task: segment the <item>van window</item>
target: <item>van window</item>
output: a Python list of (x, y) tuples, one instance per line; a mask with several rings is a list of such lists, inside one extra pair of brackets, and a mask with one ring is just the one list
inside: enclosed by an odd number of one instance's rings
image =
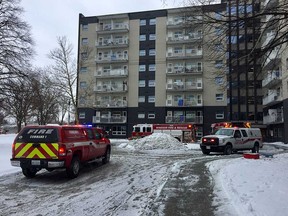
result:
[(248, 137), (248, 135), (246, 131), (247, 130), (241, 130), (243, 137)]
[(234, 137), (237, 138), (241, 138), (242, 137), (240, 131), (238, 130), (236, 130), (234, 134)]
[(51, 143), (58, 142), (58, 136), (57, 129), (55, 128), (40, 128), (36, 127), (38, 128), (27, 128), (22, 131), (17, 137), (16, 142), (31, 143), (37, 142), (40, 143)]

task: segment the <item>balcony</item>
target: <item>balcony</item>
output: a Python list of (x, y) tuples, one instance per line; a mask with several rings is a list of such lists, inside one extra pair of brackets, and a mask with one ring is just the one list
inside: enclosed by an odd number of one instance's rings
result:
[(128, 70), (126, 69), (101, 69), (94, 73), (95, 77), (100, 78), (111, 78), (116, 77), (114, 78), (123, 77), (127, 77), (128, 75)]
[(113, 93), (126, 92), (128, 91), (128, 87), (126, 83), (121, 84), (119, 83), (117, 84), (98, 84), (98, 85), (94, 87), (94, 91), (100, 93)]
[(284, 122), (283, 109), (269, 109), (268, 111), (268, 115), (265, 115), (263, 118), (263, 124), (273, 124), (282, 123)]
[(203, 124), (203, 116), (166, 116), (165, 119), (165, 123), (190, 123), (199, 124)]
[(175, 82), (171, 84), (168, 83), (166, 87), (166, 90), (169, 91), (185, 91), (196, 90), (198, 91), (203, 90), (202, 79), (201, 82)]
[(113, 23), (115, 24), (109, 23), (105, 23), (103, 24), (99, 24), (97, 27), (96, 32), (99, 34), (105, 34), (110, 33), (108, 34), (115, 32), (115, 33), (128, 32), (129, 30), (129, 24), (127, 23)]
[(202, 74), (202, 68), (196, 67), (189, 68), (181, 67), (167, 67), (167, 72), (166, 70), (167, 75), (191, 75), (195, 74), (197, 75)]
[(128, 47), (129, 41), (128, 39), (104, 39), (103, 41), (99, 41), (96, 43), (96, 47), (99, 48), (103, 48), (120, 47)]
[(97, 55), (96, 59), (96, 63), (119, 63), (128, 62), (128, 54), (122, 54), (116, 55), (112, 54), (110, 55)]
[(126, 123), (127, 121), (127, 117), (125, 116), (108, 116), (104, 115), (100, 117), (96, 116), (93, 116), (92, 122), (95, 123)]
[(127, 101), (125, 100), (120, 99), (108, 100), (100, 100), (102, 99), (98, 100), (93, 104), (95, 106), (93, 107), (102, 108), (123, 108), (127, 107)]
[(203, 102), (200, 98), (199, 100), (195, 99), (176, 99), (176, 98), (173, 100), (167, 99), (166, 102), (166, 106), (173, 107), (199, 107), (203, 106)]
[(276, 85), (282, 82), (282, 75), (281, 71), (270, 71), (267, 76), (266, 76), (262, 82), (262, 87), (271, 88), (271, 87)]
[(269, 91), (268, 95), (265, 97), (263, 97), (263, 106), (272, 105), (282, 101), (282, 96), (279, 95), (275, 89), (275, 91), (273, 90), (274, 91)]
[(188, 50), (184, 51), (185, 50), (174, 52), (176, 51), (172, 52), (167, 52), (166, 57), (169, 59), (185, 59), (193, 57), (201, 58), (203, 54), (202, 49), (200, 50), (192, 50), (186, 51)]
[(169, 36), (167, 39), (167, 43), (170, 44), (184, 43), (187, 42), (197, 41), (203, 37), (201, 33), (194, 33), (187, 35), (182, 35), (177, 37), (173, 36), (175, 37)]

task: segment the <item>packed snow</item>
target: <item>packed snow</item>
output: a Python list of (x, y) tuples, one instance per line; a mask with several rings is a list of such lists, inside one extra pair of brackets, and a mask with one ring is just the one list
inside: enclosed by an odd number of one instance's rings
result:
[[(287, 188), (288, 174), (287, 170), (288, 164), (288, 153), (283, 152), (283, 149), (287, 149), (288, 145), (281, 143), (265, 143), (260, 155), (260, 159), (256, 160), (255, 159), (235, 158), (227, 157), (227, 159), (222, 159), (213, 161), (206, 164), (211, 174), (211, 180), (215, 184), (214, 189), (215, 199), (214, 197), (215, 206), (219, 206), (215, 215), (232, 215), (261, 216), (265, 215), (270, 216), (275, 215), (280, 216), (288, 215), (288, 207), (286, 203), (288, 196), (288, 186)], [(186, 151), (188, 150), (201, 152), (198, 144), (182, 144), (174, 138), (168, 135), (162, 134), (154, 134), (138, 140), (117, 140), (111, 140), (113, 144), (128, 151), (143, 150), (147, 151), (164, 150), (167, 152), (180, 151)], [(0, 135), (0, 176), (7, 175), (13, 173), (20, 172), (19, 168), (10, 166), (11, 151), (11, 147), (15, 134)], [(218, 157), (216, 155), (204, 157)], [(272, 146), (276, 146), (280, 149), (276, 149)], [(173, 169), (181, 169), (174, 166)], [(161, 190), (161, 184), (157, 187)], [(268, 155), (274, 157), (265, 157)]]

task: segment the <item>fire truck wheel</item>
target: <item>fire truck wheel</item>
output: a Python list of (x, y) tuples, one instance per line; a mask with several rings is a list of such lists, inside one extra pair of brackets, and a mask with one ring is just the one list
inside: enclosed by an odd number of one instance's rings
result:
[(37, 172), (37, 170), (33, 168), (22, 168), (22, 172), (24, 175), (25, 176), (28, 178), (32, 178), (35, 177), (35, 176)]
[(66, 172), (69, 178), (75, 178), (79, 175), (80, 169), (80, 160), (78, 156), (74, 156), (69, 167), (66, 170)]
[(224, 152), (225, 155), (230, 155), (232, 152), (232, 146), (229, 144), (228, 143), (225, 147)]
[(253, 149), (252, 148), (252, 153), (259, 153), (259, 144), (257, 143), (255, 143)]
[(205, 149), (202, 149), (202, 153), (206, 155), (209, 155), (210, 153), (210, 151)]
[(103, 159), (102, 160), (102, 164), (105, 164), (109, 162), (110, 160), (111, 151), (109, 147), (106, 149), (106, 152)]

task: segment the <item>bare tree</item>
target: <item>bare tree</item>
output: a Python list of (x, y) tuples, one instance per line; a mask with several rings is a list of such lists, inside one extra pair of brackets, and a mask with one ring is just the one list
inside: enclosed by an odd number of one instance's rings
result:
[(0, 83), (1, 81), (0, 90), (0, 94), (4, 94), (6, 89), (10, 86), (4, 82), (8, 79), (17, 77), (25, 75), (23, 68), (29, 68), (29, 61), (34, 52), (32, 48), (33, 42), (30, 33), (30, 29), (29, 25), (20, 18), (21, 14), (23, 13), (23, 9), (19, 5), (20, 0), (1, 0), (0, 3)]
[(65, 36), (57, 38), (58, 47), (48, 53), (48, 57), (54, 61), (54, 65), (52, 65), (52, 69), (58, 81), (55, 87), (57, 87), (70, 99), (67, 99), (66, 104), (71, 103), (73, 108), (75, 117), (75, 121), (78, 122), (77, 105), (76, 96), (77, 74), (77, 68), (76, 59), (72, 56), (74, 56), (73, 51), (73, 47), (72, 45)]

